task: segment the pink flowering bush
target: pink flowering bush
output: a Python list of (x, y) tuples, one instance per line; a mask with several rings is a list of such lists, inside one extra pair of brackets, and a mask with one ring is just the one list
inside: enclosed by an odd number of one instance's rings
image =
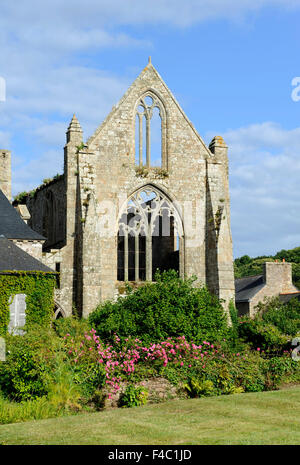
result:
[(85, 332), (81, 339), (77, 333), (73, 338), (69, 332), (63, 337), (64, 347), (73, 377), (75, 383), (80, 386), (83, 398), (89, 399), (95, 391), (100, 389), (105, 385), (106, 373), (104, 366), (100, 364), (98, 355), (93, 346), (97, 343), (98, 339), (93, 332)]
[(96, 361), (104, 368), (106, 380), (105, 384), (109, 387), (111, 392), (116, 393), (120, 388), (120, 382), (125, 380), (132, 381), (143, 378), (145, 375), (154, 376), (164, 372), (164, 368), (171, 364), (172, 366), (187, 371), (195, 363), (205, 369), (205, 360), (213, 354), (218, 352), (218, 348), (206, 341), (199, 345), (187, 342), (184, 336), (176, 338), (169, 338), (165, 341), (160, 342), (147, 345), (143, 344), (138, 338), (126, 338), (122, 345), (120, 338), (115, 334), (115, 344), (104, 344), (96, 334), (96, 330), (92, 329), (87, 333), (85, 333), (83, 340), (78, 343), (68, 334), (65, 337), (65, 348), (70, 359), (75, 365), (85, 363), (89, 360)]
[[(23, 336), (12, 336), (7, 340), (9, 352), (7, 356), (7, 361), (0, 366), (0, 389), (3, 395), (19, 400), (44, 395), (52, 402), (54, 391), (59, 408), (66, 412), (83, 408), (92, 409), (103, 408), (105, 399), (121, 393), (121, 398), (128, 387), (127, 395), (130, 402), (143, 402), (146, 397), (145, 384), (142, 388), (138, 387), (153, 377), (163, 377), (176, 386), (179, 395), (200, 396), (228, 394), (246, 391), (257, 391), (277, 389), (283, 378), (296, 382), (300, 380), (300, 364), (291, 358), (290, 350), (285, 351), (284, 355), (276, 358), (268, 355), (262, 345), (251, 349), (244, 345), (233, 351), (226, 338), (217, 343), (205, 338), (195, 343), (184, 336), (168, 337), (159, 341), (144, 342), (136, 337), (121, 338), (114, 334), (110, 343), (100, 339), (95, 330), (90, 328), (85, 322), (66, 320), (61, 324), (59, 336), (54, 330), (30, 332)], [(68, 330), (63, 335), (63, 328)]]
[(122, 382), (132, 383), (156, 376), (163, 376), (179, 386), (189, 381), (193, 378), (200, 380), (210, 380), (214, 387), (213, 394), (230, 393), (235, 385), (243, 390), (264, 390), (264, 379), (261, 369), (262, 360), (260, 354), (246, 353), (232, 353), (220, 344), (215, 345), (205, 340), (200, 344), (188, 342), (184, 336), (174, 338), (170, 337), (163, 341), (144, 345), (140, 339), (126, 338), (123, 343), (117, 335), (114, 336), (114, 343), (106, 344), (101, 341), (95, 330), (91, 328), (89, 332), (85, 333), (82, 341), (76, 343), (70, 335), (65, 335), (65, 349), (71, 362), (75, 365), (80, 365), (90, 360), (97, 363), (103, 368), (105, 375), (105, 385), (109, 397), (119, 391)]
[(280, 358), (268, 353), (263, 343), (250, 346), (240, 343), (233, 346), (225, 336), (217, 342), (205, 336), (194, 340), (183, 335), (175, 335), (164, 338), (150, 340), (150, 334), (146, 342), (137, 336), (121, 337), (114, 333), (108, 340), (102, 340), (94, 329), (90, 327), (87, 321), (74, 318), (67, 318), (56, 322), (53, 329), (32, 329), (23, 336), (10, 336), (7, 340), (7, 362), (0, 364), (0, 394), (7, 399), (23, 400), (43, 397), (47, 405), (55, 406), (53, 415), (75, 413), (82, 409), (93, 410), (102, 409), (106, 404), (107, 396), (115, 402), (119, 394), (120, 405), (143, 405), (147, 400), (147, 386), (149, 390), (149, 398), (153, 399), (153, 383), (148, 381), (155, 377), (165, 378), (176, 387), (179, 395), (195, 397), (277, 389), (282, 381), (300, 382), (300, 364), (291, 357), (290, 348), (284, 351)]

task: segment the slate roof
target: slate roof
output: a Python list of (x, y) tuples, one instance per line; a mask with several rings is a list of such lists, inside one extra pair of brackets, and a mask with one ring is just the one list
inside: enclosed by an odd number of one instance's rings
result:
[(19, 214), (11, 204), (3, 193), (0, 188), (0, 235), (4, 236), (8, 239), (33, 240), (45, 240), (45, 238), (36, 232), (31, 229), (22, 219)]
[(300, 301), (300, 290), (299, 292), (285, 293), (283, 293), (279, 294), (279, 297), (282, 302), (285, 303), (289, 302), (292, 299), (296, 299)]
[(0, 274), (6, 271), (24, 271), (41, 272), (56, 273), (41, 262), (30, 255), (14, 244), (14, 243), (3, 236), (0, 236)]
[(235, 279), (235, 298), (236, 302), (246, 302), (250, 301), (253, 296), (261, 289), (265, 286), (264, 280), (263, 279), (263, 275), (258, 275), (256, 276), (252, 276)]

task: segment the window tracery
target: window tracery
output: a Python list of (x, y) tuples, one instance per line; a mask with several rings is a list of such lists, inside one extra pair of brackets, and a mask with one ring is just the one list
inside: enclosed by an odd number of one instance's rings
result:
[(167, 169), (165, 144), (166, 138), (166, 118), (164, 106), (158, 97), (152, 93), (148, 92), (137, 101), (135, 117), (135, 156), (136, 164), (141, 167), (144, 166), (148, 168), (154, 166)]
[(133, 194), (129, 199), (125, 208), (119, 219), (118, 244), (118, 280), (123, 281), (152, 281), (156, 269), (165, 270), (172, 268), (179, 270), (179, 250), (183, 235), (181, 220), (174, 204), (159, 190), (152, 186), (146, 186)]

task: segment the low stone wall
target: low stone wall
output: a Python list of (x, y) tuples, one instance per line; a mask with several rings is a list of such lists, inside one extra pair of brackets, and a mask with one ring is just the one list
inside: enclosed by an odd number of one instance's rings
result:
[[(186, 396), (183, 391), (179, 389), (175, 386), (170, 383), (167, 379), (163, 378), (153, 378), (136, 383), (135, 382), (135, 386), (143, 386), (148, 392), (148, 399), (147, 403), (157, 403), (162, 402), (173, 399), (178, 399), (182, 398)], [(104, 408), (118, 408), (118, 402), (122, 393), (124, 392), (126, 388), (129, 383), (121, 383), (120, 389), (117, 393), (112, 395), (110, 399), (107, 397), (105, 401)]]

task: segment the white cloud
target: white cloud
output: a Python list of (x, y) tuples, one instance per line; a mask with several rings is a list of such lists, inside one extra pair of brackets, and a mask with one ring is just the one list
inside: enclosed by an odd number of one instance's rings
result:
[[(81, 123), (85, 140), (92, 134), (111, 109), (112, 105), (118, 101), (130, 83), (126, 80), (95, 69), (75, 66), (68, 66), (54, 69), (44, 68), (38, 69), (36, 73), (25, 73), (20, 77), (14, 77), (7, 100), (0, 105), (0, 144), (1, 148), (10, 148), (20, 136), (27, 141), (27, 147), (30, 146), (30, 153), (23, 147), (23, 153), (20, 148), (13, 152), (13, 158), (18, 158), (18, 171), (13, 163), (13, 193), (17, 194), (20, 190), (27, 190), (40, 183), (43, 178), (62, 171), (63, 149), (65, 142), (65, 133), (74, 111)], [(48, 164), (48, 174), (44, 169), (47, 165), (46, 157), (50, 150), (58, 150), (61, 163), (56, 163), (55, 172), (49, 174), (49, 160)], [(28, 168), (28, 156), (36, 162)]]
[(235, 257), (245, 254), (254, 255), (272, 254), (281, 249), (299, 246), (300, 242), (300, 216), (299, 212), (300, 198), (300, 127), (288, 130), (273, 122), (265, 122), (227, 131), (223, 136), (229, 147), (229, 163), (231, 203), (231, 218)]
[[(46, 22), (49, 30), (51, 25), (55, 32), (63, 27), (68, 31), (68, 24), (72, 24), (71, 30), (76, 34), (79, 29), (87, 29), (83, 39), (87, 41), (88, 33), (94, 34), (93, 28), (106, 28), (119, 25), (164, 23), (176, 26), (188, 26), (212, 18), (240, 18), (250, 12), (257, 11), (264, 7), (280, 7), (286, 9), (297, 8), (300, 4), (299, 0), (244, 0), (240, 1), (232, 0), (187, 0), (183, 2), (179, 0), (88, 0), (84, 2), (77, 0), (70, 2), (61, 2), (61, 0), (44, 0), (42, 4), (36, 0), (28, 0), (19, 4), (17, 9), (13, 3), (2, 1), (2, 18), (13, 17), (16, 25), (16, 31), (24, 30), (24, 24), (30, 25), (24, 39), (31, 40), (36, 37), (35, 30)], [(81, 38), (79, 33), (75, 40)], [(45, 32), (44, 37), (48, 36)]]
[[(65, 2), (58, 0), (15, 2), (2, 0), (0, 8), (0, 75), (5, 78), (7, 86), (7, 100), (0, 103), (0, 148), (9, 148), (19, 135), (32, 142), (33, 154), (21, 153), (21, 143), (13, 154), (13, 187), (14, 193), (35, 187), (42, 179), (62, 170), (63, 150), (66, 127), (65, 123), (76, 113), (85, 133), (85, 139), (89, 137), (129, 85), (128, 80), (107, 71), (80, 64), (79, 55), (105, 49), (126, 48), (151, 48), (151, 43), (147, 38), (147, 28), (143, 28), (143, 39), (134, 37), (134, 33), (126, 31), (126, 26), (157, 24), (178, 27), (187, 27), (203, 21), (217, 19), (240, 20), (265, 7), (275, 7), (287, 9), (300, 7), (300, 0), (189, 0), (93, 0)], [(229, 130), (224, 136), (230, 148), (230, 179), (232, 203), (232, 227), (236, 253), (252, 254), (273, 252), (280, 248), (298, 245), (300, 238), (300, 226), (298, 218), (300, 161), (298, 156), (300, 147), (300, 128), (287, 130), (270, 121), (243, 128)]]
[(5, 149), (8, 147), (9, 147), (10, 143), (11, 134), (9, 132), (5, 131), (0, 131), (0, 148)]
[(4, 112), (11, 117), (11, 121), (15, 119), (22, 107), (23, 118), (28, 118), (28, 115), (37, 113), (41, 116), (56, 113), (61, 116), (71, 115), (74, 111), (80, 113), (81, 117), (88, 122), (103, 117), (110, 108), (117, 95), (119, 98), (129, 83), (124, 79), (118, 78), (114, 76), (96, 69), (76, 66), (62, 67), (64, 66), (53, 69), (38, 70), (36, 74), (27, 74), (13, 80), (11, 89), (6, 102), (0, 108)]
[(31, 160), (27, 160), (23, 158), (15, 157), (12, 158), (13, 178), (12, 192), (13, 196), (21, 192), (30, 190), (37, 187), (43, 179), (52, 177), (58, 173), (63, 173), (63, 151), (58, 149), (56, 150), (49, 150), (44, 152), (41, 157)]
[[(79, 54), (98, 52), (103, 49), (152, 47), (149, 41), (132, 37), (124, 32), (111, 29), (102, 17), (99, 1), (87, 5), (76, 1), (71, 3), (46, 0), (42, 3), (32, 0), (25, 2), (18, 2), (18, 7), (7, 1), (0, 2), (0, 76), (4, 77), (7, 85), (6, 102), (0, 102), (0, 143), (3, 148), (15, 148), (13, 155), (20, 166), (20, 173), (25, 172), (29, 159), (36, 161), (36, 174), (43, 171), (38, 169), (38, 162), (42, 166), (45, 155), (50, 150), (60, 150), (62, 158), (62, 148), (65, 142), (65, 133), (69, 121), (75, 111), (82, 124), (86, 139), (90, 136), (125, 90), (129, 83), (123, 78), (103, 70), (80, 64)], [(14, 191), (18, 191), (21, 183), (24, 190), (31, 187), (25, 174), (22, 182), (13, 164)]]

